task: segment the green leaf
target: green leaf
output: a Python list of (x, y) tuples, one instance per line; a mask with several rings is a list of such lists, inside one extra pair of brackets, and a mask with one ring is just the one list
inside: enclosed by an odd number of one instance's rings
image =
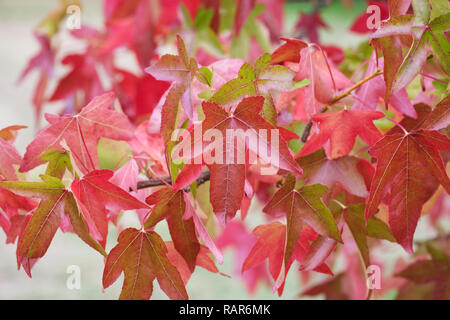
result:
[(426, 37), (429, 44), (432, 52), (439, 62), (439, 63), (447, 74), (450, 75), (450, 43), (445, 33), (444, 32), (450, 30), (450, 12), (444, 16), (439, 17), (431, 22), (429, 28), (426, 32)]
[(431, 13), (431, 19), (435, 19), (435, 18), (446, 14), (450, 12), (450, 2), (447, 0), (429, 0), (430, 4), (432, 8)]
[(42, 182), (0, 181), (0, 186), (9, 189), (18, 194), (35, 198), (41, 199), (38, 207), (34, 211), (22, 234), (19, 238), (17, 250), (17, 258), (18, 264), (23, 266), (28, 275), (31, 277), (31, 268), (34, 260), (38, 259), (44, 256), (53, 239), (54, 235), (61, 224), (61, 218), (65, 213), (69, 216), (75, 233), (85, 242), (103, 255), (107, 255), (99, 243), (90, 236), (85, 220), (80, 213), (72, 193), (68, 191), (58, 178), (47, 175), (41, 175)]
[(209, 28), (210, 23), (213, 17), (214, 13), (212, 9), (205, 9), (201, 7), (197, 10), (197, 14), (195, 18), (194, 24), (194, 28), (201, 30), (202, 29)]
[(170, 299), (188, 299), (183, 281), (177, 269), (171, 262), (168, 257), (168, 251), (164, 242), (158, 234), (152, 231), (147, 232), (131, 228), (127, 228), (121, 232), (118, 239), (118, 243), (110, 252), (106, 260), (105, 267), (103, 274), (103, 287), (107, 288), (115, 282), (122, 272), (124, 273), (124, 279), (120, 299), (149, 299), (153, 291), (153, 279), (157, 279), (160, 287), (167, 295)]
[(293, 84), (293, 88), (297, 89), (308, 85), (310, 84), (310, 80), (305, 78), (306, 79), (304, 79), (300, 81), (294, 81)]
[(367, 235), (374, 238), (387, 240), (392, 242), (396, 242), (388, 226), (382, 221), (375, 217), (371, 217), (366, 222), (364, 214), (365, 206), (364, 204), (352, 204), (347, 206), (343, 212), (344, 219), (348, 226), (358, 248), (366, 268), (370, 265), (370, 260), (369, 249), (367, 241)]
[(277, 115), (273, 96), (275, 92), (282, 92), (289, 91), (294, 89), (293, 80), (295, 73), (288, 68), (280, 65), (270, 65), (271, 58), (269, 54), (265, 53), (256, 60), (254, 67), (247, 63), (243, 64), (238, 74), (238, 77), (229, 81), (216, 91), (209, 101), (228, 106), (233, 104), (245, 97), (261, 95), (265, 98), (263, 107), (264, 117), (271, 124), (276, 125)]
[(411, 82), (414, 77), (419, 73), (427, 58), (429, 50), (427, 44), (427, 31), (419, 39), (414, 41), (407, 55), (404, 59), (398, 70), (396, 77), (392, 85), (392, 92), (395, 92), (404, 87)]
[(290, 174), (286, 179), (282, 188), (277, 191), (269, 202), (262, 211), (277, 218), (281, 214), (286, 214), (286, 238), (285, 261), (287, 263), (291, 256), (296, 244), (302, 228), (302, 223), (306, 223), (321, 235), (332, 238), (338, 241), (342, 242), (341, 236), (332, 214), (322, 201), (321, 197), (327, 192), (328, 188), (319, 184), (305, 186), (297, 190), (295, 188), (296, 180), (294, 176)]
[(70, 159), (70, 152), (68, 151), (52, 150), (48, 150), (42, 155), (40, 159), (48, 163), (45, 174), (60, 179), (64, 176), (66, 169), (72, 173), (72, 165)]
[(372, 217), (367, 220), (367, 235), (373, 238), (381, 239), (383, 240), (387, 240), (391, 242), (396, 242), (396, 240), (392, 234), (392, 233), (388, 225), (381, 220), (375, 217)]
[(209, 86), (210, 87), (212, 86), (213, 74), (209, 68), (205, 67), (202, 67), (197, 70), (198, 71), (196, 75), (197, 79), (201, 82)]
[(367, 233), (365, 225), (364, 210), (364, 205), (349, 205), (344, 211), (344, 218), (351, 232), (357, 246), (361, 255), (366, 268), (370, 265), (370, 259), (369, 250), (366, 237)]
[(414, 12), (414, 19), (416, 24), (425, 24), (429, 23), (431, 10), (430, 5), (428, 0), (412, 0), (412, 4)]

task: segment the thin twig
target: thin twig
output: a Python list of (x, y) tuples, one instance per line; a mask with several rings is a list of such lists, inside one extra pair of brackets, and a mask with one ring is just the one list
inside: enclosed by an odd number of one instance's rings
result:
[(383, 72), (379, 70), (376, 70), (376, 71), (367, 77), (354, 84), (353, 86), (349, 88), (345, 91), (339, 95), (334, 98), (328, 105), (332, 105), (337, 102), (351, 94), (351, 92), (358, 88), (365, 83), (375, 77), (382, 74)]
[[(163, 177), (159, 178), (152, 178), (148, 180), (143, 181), (139, 181), (137, 185), (137, 189), (141, 189), (155, 187), (159, 186), (170, 185), (172, 184), (171, 179), (170, 177)], [(210, 180), (210, 173), (209, 171), (205, 171), (200, 174), (199, 178), (196, 179), (197, 183), (197, 185), (200, 185)], [(189, 187), (184, 189), (186, 191), (190, 191)]]
[[(312, 128), (312, 123), (313, 125), (311, 118), (306, 125), (301, 138), (301, 141), (305, 143), (307, 140), (309, 136), (310, 132)], [(323, 113), (327, 111), (328, 109), (328, 107), (326, 106), (320, 110), (319, 113)]]

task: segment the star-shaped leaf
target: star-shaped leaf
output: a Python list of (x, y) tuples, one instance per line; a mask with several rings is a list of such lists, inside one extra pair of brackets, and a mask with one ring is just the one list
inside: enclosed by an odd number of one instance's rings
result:
[(383, 137), (373, 123), (374, 120), (384, 117), (383, 113), (377, 111), (359, 110), (343, 110), (338, 112), (316, 114), (312, 116), (312, 120), (318, 124), (318, 130), (307, 141), (300, 151), (297, 156), (305, 156), (321, 148), (325, 143), (329, 141), (329, 151), (326, 147), (328, 157), (332, 159), (338, 158), (346, 155), (352, 150), (356, 136), (360, 136), (367, 144), (372, 145)]
[(146, 300), (151, 297), (153, 290), (153, 281), (156, 277), (161, 288), (167, 295), (170, 299), (188, 299), (183, 281), (178, 271), (169, 260), (167, 256), (167, 249), (164, 242), (158, 234), (152, 231), (148, 232), (132, 228), (128, 228), (121, 232), (118, 239), (118, 243), (110, 252), (107, 257), (103, 274), (103, 287), (107, 288), (116, 281), (119, 276), (123, 272), (125, 276), (120, 297), (120, 299), (129, 300), (139, 299)]
[(185, 219), (186, 205), (182, 190), (176, 191), (169, 187), (166, 187), (150, 195), (146, 200), (147, 203), (154, 206), (144, 226), (147, 229), (154, 227), (159, 221), (165, 218), (168, 224), (170, 233), (176, 250), (182, 255), (192, 272), (195, 267), (197, 258), (200, 248), (195, 231), (194, 221), (192, 217)]
[(89, 245), (106, 256), (104, 249), (90, 235), (87, 227), (85, 218), (79, 211), (72, 193), (66, 189), (59, 179), (48, 175), (41, 175), (42, 182), (5, 181), (0, 182), (0, 186), (8, 189), (19, 195), (41, 199), (39, 205), (34, 211), (30, 220), (26, 225), (24, 230), (19, 238), (17, 249), (17, 262), (19, 267), (22, 265), (27, 274), (31, 277), (31, 268), (38, 259), (44, 256), (57, 230), (60, 226), (64, 215), (68, 216), (75, 232)]
[(45, 114), (46, 118), (50, 125), (38, 134), (34, 140), (29, 144), (19, 171), (24, 172), (28, 171), (43, 163), (41, 157), (47, 150), (59, 150), (64, 151), (63, 142), (68, 146), (74, 159), (76, 164), (83, 173), (87, 173), (98, 168), (98, 161), (97, 148), (98, 140), (102, 137), (118, 140), (127, 140), (132, 138), (133, 134), (133, 128), (126, 116), (111, 109), (114, 99), (114, 93), (107, 93), (93, 99), (78, 115), (63, 115)]
[(113, 171), (104, 169), (105, 170), (94, 170), (83, 177), (74, 179), (70, 187), (76, 199), (78, 204), (86, 219), (91, 235), (105, 248), (108, 229), (108, 223), (110, 220), (114, 221), (117, 217), (121, 210), (142, 209), (149, 207), (131, 195), (131, 194), (115, 185), (109, 181), (113, 175)]
[(439, 151), (450, 149), (450, 139), (436, 131), (421, 129), (420, 124), (424, 121), (422, 117), (430, 112), (429, 108), (423, 105), (418, 105), (415, 110), (425, 109), (429, 112), (419, 112), (419, 119), (415, 120), (407, 117), (400, 123), (408, 132), (403, 131), (396, 126), (392, 129), (370, 149), (369, 153), (377, 159), (376, 170), (372, 182), (365, 212), (366, 218), (370, 218), (377, 210), (379, 204), (389, 190), (390, 194), (387, 200), (389, 207), (389, 223), (393, 233), (398, 242), (409, 252), (413, 251), (412, 245), (414, 232), (421, 213), (421, 208), (437, 188), (438, 184), (442, 184), (446, 191), (450, 193), (450, 181), (446, 173), (443, 161)]

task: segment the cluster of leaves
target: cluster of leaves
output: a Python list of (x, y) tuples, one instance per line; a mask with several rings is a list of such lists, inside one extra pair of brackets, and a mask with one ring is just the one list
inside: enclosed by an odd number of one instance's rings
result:
[[(42, 22), (36, 32), (42, 51), (31, 59), (22, 76), (36, 67), (41, 73), (33, 100), (38, 116), (45, 101), (65, 100), (66, 106), (61, 115), (45, 114), (48, 124), (28, 146), (23, 159), (12, 144), (20, 125), (0, 130), (0, 225), (7, 235), (7, 243), (17, 242), (17, 263), (30, 275), (34, 263), (44, 256), (58, 228), (65, 232), (74, 232), (87, 244), (106, 257), (102, 283), (105, 289), (125, 274), (120, 299), (150, 299), (155, 278), (163, 291), (172, 299), (188, 299), (185, 285), (197, 266), (219, 274), (216, 263), (223, 263), (222, 250), (231, 245), (237, 250), (236, 268), (251, 292), (260, 281), (270, 283), (281, 296), (290, 267), (296, 262), (305, 281), (312, 270), (332, 277), (301, 294), (308, 295), (325, 294), (327, 298), (366, 298), (365, 269), (374, 263), (371, 250), (388, 242), (400, 244), (408, 253), (414, 253), (414, 234), (421, 215), (427, 212), (440, 233), (438, 222), (449, 212), (445, 202), (450, 191), (450, 182), (445, 168), (449, 153), (450, 97), (447, 93), (450, 15), (447, 1), (395, 0), (380, 4), (386, 18), (375, 32), (360, 27), (364, 16), (358, 18), (351, 30), (370, 35), (367, 54), (351, 56), (360, 65), (355, 69), (337, 56), (344, 55), (341, 49), (318, 44), (317, 27), (326, 26), (316, 11), (301, 15), (297, 27), (312, 43), (292, 38), (280, 38), (283, 1), (172, 1), (156, 16), (158, 1), (105, 1), (105, 31), (84, 26), (70, 33), (87, 44), (85, 53), (64, 56), (62, 63), (73, 67), (57, 84), (54, 92), (47, 96), (47, 82), (53, 78), (58, 32), (66, 7), (74, 1), (66, 1)], [(190, 147), (193, 141), (171, 139), (176, 130), (182, 128), (194, 132), (199, 125), (203, 133), (214, 128), (225, 134), (229, 130), (280, 129), (279, 159), (276, 163), (243, 139), (242, 149), (233, 150), (243, 163), (179, 163), (174, 155), (177, 148)], [(398, 296), (404, 299), (412, 289), (421, 293), (420, 298), (450, 299), (448, 235), (418, 247), (425, 247), (432, 260), (418, 260), (397, 275), (410, 281), (403, 283)], [(266, 222), (249, 233), (236, 214), (245, 220), (252, 200), (262, 202)], [(120, 147), (126, 151), (112, 171), (102, 165), (99, 141), (114, 140), (111, 155)], [(115, 66), (117, 48), (131, 49), (142, 72), (138, 75)], [(134, 210), (142, 226), (138, 230), (121, 224), (121, 211)], [(109, 223), (119, 225), (118, 242), (109, 253), (105, 252)], [(156, 57), (156, 49), (176, 38), (177, 53)], [(43, 164), (46, 168), (39, 181), (27, 181), (24, 174)], [(347, 271), (334, 275), (333, 265), (338, 255), (346, 257)], [(172, 241), (164, 241), (154, 228), (165, 220)], [(192, 155), (192, 160), (211, 151), (211, 145), (205, 142)], [(98, 73), (99, 67), (107, 73), (113, 93), (107, 91)], [(423, 85), (411, 100), (411, 88), (417, 80)], [(262, 175), (260, 169), (274, 166), (276, 175)], [(258, 163), (249, 163), (249, 153), (257, 154)], [(223, 154), (230, 150), (229, 141), (223, 141)], [(271, 136), (261, 142), (271, 149)]]

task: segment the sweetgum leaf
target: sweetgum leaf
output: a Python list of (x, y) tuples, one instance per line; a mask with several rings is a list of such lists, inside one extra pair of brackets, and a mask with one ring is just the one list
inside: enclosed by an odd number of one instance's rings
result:
[(350, 230), (352, 235), (361, 255), (366, 268), (370, 265), (369, 247), (367, 241), (367, 236), (375, 237), (379, 239), (385, 239), (391, 241), (395, 241), (389, 228), (384, 222), (374, 217), (368, 219), (366, 224), (364, 213), (364, 204), (359, 204), (357, 205), (348, 205), (343, 211), (343, 217)]
[[(169, 104), (166, 100), (167, 107), (162, 112), (164, 118), (164, 112), (172, 113), (172, 111), (167, 108), (175, 108), (178, 104), (178, 103), (181, 98), (183, 107), (190, 119), (194, 119), (194, 112), (190, 96), (190, 89), (192, 80), (196, 73), (198, 67), (195, 58), (188, 58), (187, 50), (183, 40), (180, 36), (177, 36), (177, 41), (178, 55), (164, 55), (153, 65), (144, 70), (159, 80), (168, 81), (172, 82), (172, 88), (177, 92), (172, 94), (172, 100)], [(161, 131), (164, 131), (165, 122), (161, 121)], [(173, 118), (170, 115), (169, 118)]]
[(105, 170), (95, 170), (80, 178), (75, 178), (71, 184), (70, 188), (75, 197), (80, 208), (83, 213), (92, 236), (105, 248), (108, 229), (108, 221), (113, 220), (117, 217), (121, 210), (142, 209), (148, 208), (148, 206), (137, 199), (127, 192), (109, 181), (113, 175), (113, 171), (104, 169)]
[(11, 142), (0, 137), (0, 178), (11, 180), (17, 179), (16, 172), (14, 165), (20, 165), (22, 161), (22, 158), (14, 146)]
[[(376, 42), (381, 46), (386, 60), (393, 62), (385, 72), (386, 85), (388, 89), (387, 96), (388, 101), (390, 94), (395, 92), (409, 84), (420, 71), (424, 65), (430, 50), (437, 59), (444, 71), (448, 74), (450, 73), (450, 65), (448, 61), (448, 56), (450, 53), (450, 46), (445, 32), (448, 32), (449, 26), (448, 24), (450, 13), (437, 17), (430, 21), (430, 3), (427, 1), (420, 0), (412, 2), (414, 10), (414, 15), (403, 15), (394, 17), (382, 23), (380, 28), (370, 36), (373, 38), (385, 38)], [(405, 57), (402, 53), (402, 44), (397, 37), (406, 35), (412, 37), (413, 41)], [(392, 57), (397, 57), (393, 61)]]
[(154, 206), (149, 216), (144, 225), (145, 229), (152, 228), (156, 223), (165, 218), (168, 224), (170, 233), (176, 250), (182, 255), (192, 272), (195, 267), (197, 258), (200, 248), (195, 231), (195, 225), (192, 217), (185, 219), (186, 205), (182, 190), (176, 191), (169, 187), (166, 187), (150, 195), (146, 200), (147, 203)]
[[(245, 273), (261, 265), (267, 258), (269, 261), (269, 271), (272, 277), (275, 281), (273, 288), (274, 291), (278, 290), (279, 295), (282, 294), (286, 277), (289, 270), (294, 260), (302, 263), (310, 248), (309, 242), (317, 239), (317, 233), (307, 226), (303, 226), (300, 231), (298, 239), (293, 245), (292, 255), (286, 260), (286, 226), (277, 221), (269, 224), (257, 226), (252, 232), (258, 239), (248, 254), (242, 266), (242, 273)], [(332, 274), (327, 265), (322, 263), (314, 271), (325, 273)]]
[[(217, 146), (224, 159), (207, 164), (211, 173), (210, 188), (210, 199), (215, 213), (221, 222), (226, 222), (234, 216), (240, 207), (244, 193), (245, 171), (249, 161), (245, 156), (246, 152), (253, 152), (262, 158), (265, 162), (277, 167), (297, 174), (301, 173), (301, 169), (293, 158), (283, 138), (279, 136), (278, 161), (265, 153), (253, 143), (248, 142), (239, 130), (248, 131), (255, 135), (259, 145), (263, 145), (266, 150), (271, 150), (272, 144), (271, 136), (276, 128), (262, 118), (260, 114), (264, 99), (260, 96), (243, 99), (233, 112), (228, 112), (215, 103), (207, 102), (202, 103), (206, 118), (202, 123), (202, 136), (211, 129), (219, 130), (223, 138), (223, 145)], [(178, 146), (192, 149), (191, 155), (193, 159), (211, 149), (212, 144), (205, 144), (201, 150), (195, 147), (198, 142), (196, 137), (187, 143), (189, 145), (184, 145), (184, 141)], [(225, 139), (228, 130), (235, 132), (237, 137), (233, 139)], [(264, 136), (258, 131), (262, 129), (267, 131), (267, 136)], [(238, 162), (239, 157), (242, 157), (242, 163)]]
[(264, 105), (263, 109), (266, 120), (273, 124), (276, 124), (276, 114), (271, 113), (275, 109), (272, 92), (274, 91), (279, 92), (289, 91), (293, 89), (293, 80), (295, 73), (288, 68), (280, 65), (270, 65), (271, 61), (271, 56), (267, 53), (258, 58), (253, 67), (247, 63), (243, 65), (239, 71), (238, 78), (233, 79), (224, 84), (208, 101), (215, 102), (224, 106), (229, 106), (235, 103), (245, 97), (260, 95), (265, 97)]
[(64, 151), (62, 144), (63, 139), (68, 146), (75, 161), (80, 170), (85, 174), (98, 168), (97, 144), (100, 137), (104, 137), (117, 140), (128, 140), (132, 138), (133, 134), (133, 128), (126, 116), (117, 112), (112, 110), (112, 106), (114, 98), (114, 93), (107, 93), (93, 99), (78, 115), (64, 115), (60, 116), (51, 114), (46, 114), (46, 119), (51, 123), (48, 127), (39, 133), (33, 141), (29, 144), (19, 171), (24, 172), (28, 171), (43, 163), (41, 159), (42, 155), (49, 150), (57, 150)]
[(450, 125), (450, 95), (447, 95), (444, 99), (439, 102), (434, 108), (422, 125), (423, 129), (433, 130), (437, 130), (445, 128)]
[(178, 271), (169, 260), (167, 256), (167, 248), (164, 242), (158, 234), (152, 231), (148, 232), (132, 228), (128, 228), (121, 232), (118, 239), (118, 243), (110, 252), (107, 257), (103, 274), (103, 287), (106, 288), (116, 281), (119, 276), (123, 272), (125, 276), (120, 297), (120, 299), (128, 300), (137, 299), (145, 300), (151, 297), (153, 289), (153, 281), (156, 277), (161, 288), (167, 295), (170, 299), (188, 299), (183, 281)]
[(377, 159), (377, 164), (375, 174), (373, 178), (365, 212), (366, 218), (370, 218), (377, 210), (378, 205), (387, 191), (391, 193), (387, 201), (389, 205), (389, 223), (395, 238), (408, 252), (413, 252), (412, 244), (414, 232), (424, 204), (434, 192), (439, 184), (443, 185), (447, 192), (450, 192), (450, 181), (448, 177), (439, 151), (450, 149), (450, 139), (436, 131), (418, 129), (423, 120), (420, 115), (418, 120), (406, 118), (400, 123), (410, 132), (406, 133), (396, 127), (392, 129), (370, 149), (369, 153)]
[(298, 190), (295, 189), (295, 176), (289, 175), (286, 180), (284, 185), (278, 191), (264, 208), (263, 211), (271, 215), (276, 216), (285, 213), (287, 221), (287, 235), (285, 261), (289, 260), (299, 236), (300, 231), (302, 227), (302, 222), (304, 222), (314, 229), (318, 233), (336, 240), (342, 242), (338, 228), (331, 213), (320, 198), (328, 191), (326, 187), (318, 184), (314, 185), (305, 186)]
[(48, 162), (45, 174), (51, 176), (55, 177), (61, 180), (65, 173), (67, 168), (68, 172), (72, 172), (72, 165), (70, 159), (70, 153), (67, 151), (53, 150), (49, 150), (40, 157), (42, 161)]
[(358, 169), (358, 165), (362, 160), (356, 158), (351, 156), (346, 156), (331, 160), (327, 158), (323, 148), (311, 154), (298, 158), (297, 161), (304, 171), (302, 178), (306, 184), (321, 184), (331, 189), (338, 184), (344, 188), (348, 192), (357, 196), (364, 198), (368, 196), (368, 191), (362, 174)]
[(318, 124), (319, 132), (312, 135), (297, 155), (298, 156), (305, 156), (319, 149), (329, 140), (330, 146), (328, 154), (329, 158), (334, 159), (347, 155), (353, 147), (357, 135), (361, 137), (367, 144), (372, 145), (383, 137), (373, 123), (374, 120), (384, 117), (383, 113), (377, 111), (355, 110), (344, 110), (339, 112), (316, 114), (312, 116), (312, 120)]
[[(419, 260), (411, 264), (395, 275), (401, 277), (409, 281), (399, 290), (398, 299), (408, 298), (408, 290), (415, 292), (421, 292), (425, 294), (419, 298), (422, 299), (447, 300), (450, 298), (450, 259), (446, 254), (430, 244), (428, 244), (427, 249), (432, 259), (423, 260)], [(423, 288), (423, 286), (428, 286), (425, 292), (418, 288)]]
[(35, 262), (45, 254), (54, 236), (62, 221), (63, 215), (68, 214), (75, 232), (89, 245), (101, 253), (106, 255), (103, 248), (90, 235), (87, 228), (85, 218), (79, 213), (78, 208), (71, 192), (66, 189), (59, 179), (51, 176), (41, 175), (42, 182), (0, 181), (0, 186), (11, 190), (17, 194), (24, 196), (36, 198), (41, 200), (38, 207), (34, 211), (24, 230), (19, 238), (17, 249), (17, 258), (18, 266), (22, 265), (29, 276), (31, 277), (31, 269)]

